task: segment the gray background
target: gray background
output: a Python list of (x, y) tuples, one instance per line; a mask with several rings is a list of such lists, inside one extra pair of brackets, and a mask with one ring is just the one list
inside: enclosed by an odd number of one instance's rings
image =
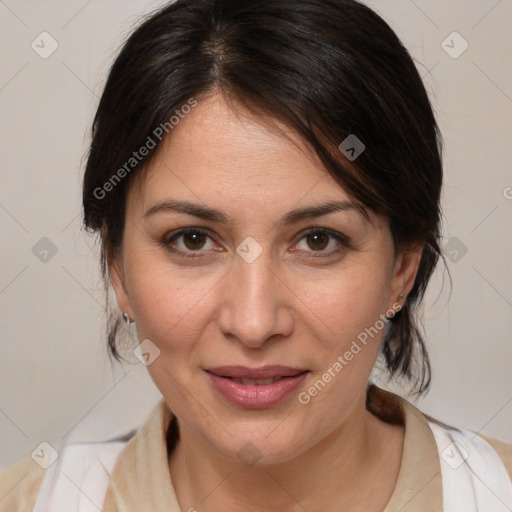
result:
[[(0, 273), (1, 338), (0, 378), (0, 468), (28, 456), (41, 441), (56, 441), (67, 435), (77, 439), (104, 439), (143, 422), (161, 396), (142, 364), (110, 366), (103, 336), (103, 293), (99, 273), (97, 245), (80, 230), (81, 180), (91, 121), (105, 78), (120, 43), (141, 14), (163, 3), (152, 1), (52, 1), (0, 0), (2, 63), (0, 70), (1, 150), (0, 230), (2, 243)], [(390, 23), (414, 57), (432, 100), (445, 140), (444, 232), (448, 262), (454, 286), (449, 298), (449, 281), (440, 268), (431, 284), (425, 306), (425, 319), (433, 371), (433, 387), (427, 397), (415, 403), (420, 409), (448, 423), (512, 442), (512, 352), (510, 338), (512, 327), (512, 243), (510, 224), (512, 211), (511, 137), (512, 129), (511, 37), (512, 1), (373, 0), (366, 2)], [(42, 47), (40, 33), (47, 32), (59, 43), (56, 51), (45, 60), (30, 47), (33, 40)], [(463, 40), (449, 35), (456, 30), (469, 46), (460, 56)], [(45, 52), (50, 48), (50, 39), (45, 39)]]

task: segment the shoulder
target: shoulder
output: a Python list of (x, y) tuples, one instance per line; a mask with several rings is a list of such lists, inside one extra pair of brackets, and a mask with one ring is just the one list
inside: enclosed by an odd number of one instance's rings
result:
[(0, 470), (0, 512), (24, 512), (30, 510), (34, 507), (37, 497), (45, 472), (30, 456), (4, 469)]
[(510, 478), (512, 479), (512, 443), (510, 443), (493, 438), (487, 436), (483, 434), (478, 434), (481, 438), (488, 442), (496, 452), (502, 461), (508, 473)]
[[(399, 423), (401, 413), (406, 419), (405, 423), (409, 429), (410, 434), (414, 433), (415, 436), (420, 435), (424, 432), (427, 425), (431, 426), (435, 424), (449, 431), (454, 431), (461, 430), (456, 427), (445, 423), (423, 412), (406, 399), (389, 391), (381, 389), (372, 384), (368, 389), (367, 404), (367, 408), (373, 412), (385, 421), (392, 423)], [(510, 478), (512, 479), (512, 443), (507, 442), (490, 437), (483, 434), (463, 429), (473, 437), (476, 436), (482, 440), (487, 442), (494, 450), (502, 462)], [(424, 448), (427, 445), (423, 443)], [(425, 440), (424, 434), (422, 439)]]
[(465, 428), (459, 428), (442, 422), (426, 414), (423, 414), (431, 426), (437, 425), (451, 432), (455, 431), (465, 433), (466, 440), (477, 439), (486, 443), (490, 446), (491, 450), (494, 451), (503, 464), (510, 479), (512, 480), (512, 444), (501, 440), (496, 439), (475, 431)]

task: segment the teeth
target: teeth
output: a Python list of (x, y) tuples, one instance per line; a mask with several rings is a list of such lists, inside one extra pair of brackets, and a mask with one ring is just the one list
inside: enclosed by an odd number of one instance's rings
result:
[(241, 384), (246, 385), (268, 385), (273, 383), (281, 378), (282, 377), (275, 377), (277, 378), (272, 378), (255, 380), (251, 379), (231, 378), (234, 381)]

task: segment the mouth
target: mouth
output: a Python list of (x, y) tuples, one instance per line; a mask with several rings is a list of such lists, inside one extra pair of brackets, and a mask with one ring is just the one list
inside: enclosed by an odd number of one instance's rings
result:
[(280, 365), (268, 365), (260, 368), (251, 368), (243, 366), (224, 366), (207, 368), (206, 371), (220, 377), (228, 378), (240, 383), (250, 385), (261, 385), (270, 384), (281, 378), (290, 377), (294, 377), (309, 370), (302, 368), (291, 367)]
[(281, 379), (285, 377), (280, 377), (265, 379), (253, 380), (255, 379), (244, 379), (240, 378), (226, 377), (235, 382), (245, 385), (254, 385), (258, 386), (271, 384)]
[(264, 408), (276, 405), (295, 391), (311, 372), (307, 370), (285, 367), (268, 367), (257, 369), (250, 369), (239, 367), (218, 368), (205, 370), (217, 392), (233, 405), (243, 408)]
[(231, 377), (224, 375), (220, 375), (213, 372), (209, 372), (216, 376), (225, 378), (237, 383), (248, 386), (260, 386), (269, 385), (281, 380), (290, 378), (291, 377), (295, 377), (309, 372), (306, 370), (296, 374), (292, 376), (280, 376), (271, 378), (261, 379), (255, 379), (243, 378)]

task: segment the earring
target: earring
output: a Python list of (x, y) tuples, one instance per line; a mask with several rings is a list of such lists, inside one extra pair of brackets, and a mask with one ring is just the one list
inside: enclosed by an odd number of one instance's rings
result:
[(123, 313), (122, 317), (125, 322), (125, 323), (129, 325), (129, 324), (134, 323), (134, 320), (130, 319), (127, 313)]
[(398, 298), (399, 300), (403, 298), (403, 293), (400, 293), (399, 297)]

